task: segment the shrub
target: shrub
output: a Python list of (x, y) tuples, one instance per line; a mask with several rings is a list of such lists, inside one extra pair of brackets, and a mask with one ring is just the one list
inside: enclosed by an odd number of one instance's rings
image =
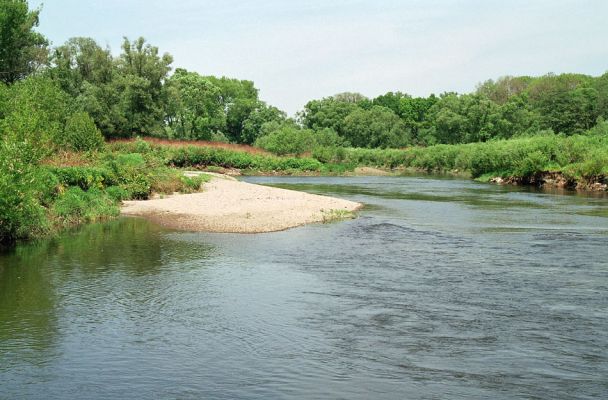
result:
[(60, 90), (56, 83), (45, 77), (32, 76), (11, 86), (6, 95), (4, 117), (0, 124), (0, 131), (6, 137), (11, 137), (13, 141), (21, 141), (31, 143), (40, 157), (51, 153), (55, 146), (61, 142), (61, 137), (67, 118), (70, 114), (71, 101), (67, 94)]
[(48, 170), (57, 177), (58, 183), (64, 186), (77, 186), (84, 190), (95, 188), (101, 189), (105, 186), (107, 182), (112, 180), (112, 173), (106, 169), (99, 167), (85, 167), (75, 166), (73, 167), (49, 167)]
[(0, 243), (11, 243), (17, 240), (29, 238), (45, 231), (47, 226), (44, 209), (39, 202), (44, 182), (35, 165), (30, 162), (31, 154), (31, 147), (23, 143), (14, 142), (5, 140), (0, 142), (0, 194)]
[(62, 141), (65, 147), (78, 151), (89, 151), (101, 149), (104, 143), (104, 139), (101, 133), (97, 128), (92, 118), (85, 112), (79, 112), (71, 115), (67, 120)]
[(57, 225), (62, 226), (68, 226), (88, 222), (92, 222), (118, 215), (119, 210), (113, 199), (101, 190), (95, 189), (84, 191), (78, 187), (71, 187), (61, 194), (52, 207), (52, 214)]

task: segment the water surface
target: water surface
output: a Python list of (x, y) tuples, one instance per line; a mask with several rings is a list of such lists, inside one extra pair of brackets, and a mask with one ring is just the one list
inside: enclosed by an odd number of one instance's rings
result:
[(143, 220), (127, 218), (85, 228), (49, 241), (20, 246), (0, 257), (0, 398), (56, 399), (159, 398), (200, 399), (304, 399), (327, 398), (360, 399), (488, 399), (598, 399), (608, 393), (608, 200), (604, 197), (564, 195), (480, 184), (471, 181), (410, 177), (284, 178), (246, 178), (250, 181), (346, 198), (367, 204), (358, 219), (339, 223), (312, 225), (276, 233), (252, 235), (190, 233), (165, 230)]

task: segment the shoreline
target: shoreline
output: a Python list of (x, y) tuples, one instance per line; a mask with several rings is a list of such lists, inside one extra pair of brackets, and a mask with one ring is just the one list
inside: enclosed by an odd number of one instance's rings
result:
[(351, 218), (354, 212), (364, 206), (360, 203), (337, 198), (253, 184), (216, 176), (202, 186), (202, 192), (191, 194), (177, 194), (163, 198), (148, 200), (124, 201), (121, 210), (121, 215), (145, 217), (163, 226), (179, 230), (224, 233), (263, 233), (280, 231), (312, 223)]

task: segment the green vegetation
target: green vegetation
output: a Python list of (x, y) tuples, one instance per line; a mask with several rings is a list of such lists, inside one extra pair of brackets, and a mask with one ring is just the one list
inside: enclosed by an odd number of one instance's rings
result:
[[(598, 77), (575, 74), (547, 75), (540, 77), (506, 77), (481, 83), (474, 93), (416, 97), (400, 92), (390, 92), (372, 99), (356, 93), (344, 93), (308, 102), (295, 119), (260, 100), (254, 82), (224, 77), (204, 76), (178, 67), (172, 74), (172, 57), (140, 38), (133, 41), (125, 38), (118, 57), (91, 38), (74, 38), (52, 49), (44, 36), (36, 31), (40, 10), (29, 10), (26, 0), (0, 0), (0, 213), (0, 244), (38, 236), (58, 229), (117, 215), (120, 200), (148, 198), (151, 194), (198, 191), (205, 177), (184, 177), (179, 168), (234, 168), (251, 172), (294, 174), (342, 174), (360, 166), (467, 172), (478, 180), (498, 176), (521, 182), (536, 182), (543, 173), (557, 173), (571, 185), (578, 183), (607, 183), (608, 169), (608, 73)], [(106, 143), (104, 139), (150, 136), (167, 139), (208, 140), (253, 145), (274, 154), (196, 145), (178, 146), (154, 144), (141, 140)]]
[(526, 181), (544, 172), (559, 172), (573, 182), (582, 180), (589, 181), (602, 181), (608, 174), (608, 123), (605, 122), (583, 135), (557, 136), (550, 134), (507, 140), (496, 140), (488, 142), (453, 145), (438, 145), (426, 147), (414, 147), (402, 150), (396, 149), (341, 149), (333, 154), (323, 154), (332, 161), (345, 164), (389, 168), (409, 167), (430, 172), (467, 171), (475, 178), (486, 176), (516, 177)]

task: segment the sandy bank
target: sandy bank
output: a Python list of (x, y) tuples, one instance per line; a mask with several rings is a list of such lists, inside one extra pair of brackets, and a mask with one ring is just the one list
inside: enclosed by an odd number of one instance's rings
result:
[(123, 204), (122, 215), (144, 216), (162, 225), (172, 228), (195, 231), (246, 233), (256, 233), (278, 231), (310, 223), (321, 222), (360, 208), (361, 204), (347, 200), (258, 185), (218, 178), (214, 178), (204, 185), (204, 191), (200, 193), (170, 196), (166, 198), (142, 201), (127, 201)]

